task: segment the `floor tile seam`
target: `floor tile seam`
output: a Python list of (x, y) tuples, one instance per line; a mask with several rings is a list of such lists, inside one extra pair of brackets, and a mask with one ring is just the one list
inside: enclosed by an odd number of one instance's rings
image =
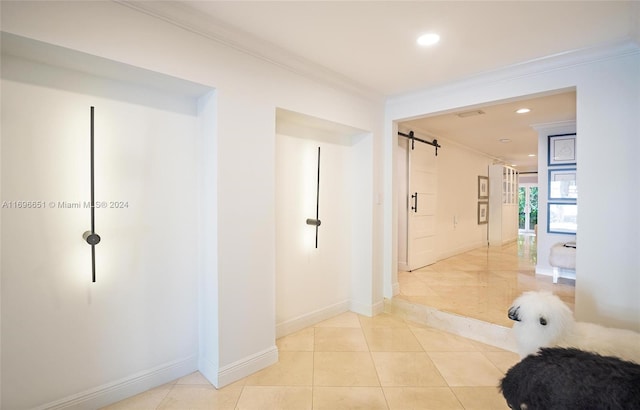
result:
[[(369, 347), (369, 352), (372, 353), (396, 353), (419, 352), (425, 352), (425, 350), (413, 331), (407, 320), (403, 319), (405, 326), (406, 327), (398, 328), (403, 330), (408, 329), (420, 347), (420, 350), (372, 350), (368, 340), (365, 334), (365, 339)], [(394, 328), (386, 327), (384, 328), (394, 330)], [(373, 360), (373, 354), (371, 359)]]
[(316, 331), (317, 327), (313, 326), (313, 345), (311, 365), (311, 410), (315, 409), (314, 408), (315, 385), (315, 364), (316, 344), (315, 340), (316, 336)]
[[(457, 395), (452, 387), (448, 385), (448, 382), (446, 387), (448, 390), (453, 396), (462, 409), (466, 409), (466, 408)], [(445, 381), (446, 383), (446, 380)]]
[[(366, 384), (360, 385), (350, 385), (330, 384), (319, 384), (312, 386), (315, 388), (379, 388), (381, 389), (385, 386), (381, 385)], [(388, 387), (393, 387), (391, 386), (387, 386)]]
[[(500, 369), (481, 351), (475, 351), (471, 352), (465, 352), (468, 353), (480, 353), (484, 359), (485, 358), (498, 373), (504, 375), (505, 373)], [(459, 387), (467, 387), (471, 388), (480, 387), (498, 387), (496, 386), (478, 386), (472, 385), (474, 386), (458, 385), (454, 386), (449, 384), (449, 383), (443, 376), (443, 378), (447, 384), (450, 388)], [(464, 353), (462, 352), (433, 352), (436, 353)], [(434, 361), (434, 365), (440, 374), (439, 368), (438, 370), (437, 366)]]
[[(424, 352), (428, 354), (430, 352), (453, 352), (458, 353), (463, 351), (445, 351), (431, 350), (427, 350), (423, 344), (415, 333), (413, 328), (410, 325), (409, 327), (414, 337), (418, 342)], [(450, 334), (456, 336), (455, 334), (444, 331), (427, 326), (428, 329), (436, 330), (436, 331)], [(435, 365), (432, 360), (430, 356), (428, 356), (430, 361)], [(422, 328), (418, 327), (413, 327), (417, 330), (419, 330)]]
[[(315, 329), (317, 329), (318, 328), (314, 328), (314, 352), (347, 352), (351, 351), (356, 352), (364, 352), (368, 350), (316, 350), (315, 337), (316, 336)], [(366, 343), (367, 341), (365, 333), (364, 335), (364, 330), (360, 327), (361, 328), (349, 327), (351, 328), (330, 327), (323, 327), (323, 329), (328, 329), (326, 328), (333, 329), (343, 330), (346, 329), (359, 329), (361, 334), (365, 341)]]
[[(387, 409), (391, 409), (390, 402), (389, 404), (389, 399), (387, 398), (387, 394), (385, 391), (384, 387), (381, 385), (380, 387), (382, 394), (384, 398)], [(376, 371), (377, 373), (377, 370)]]
[(428, 357), (432, 364), (434, 369), (444, 382), (445, 383), (447, 387), (451, 388), (452, 387), (447, 380), (436, 364), (428, 354), (428, 352), (426, 352)]
[[(171, 383), (171, 388), (169, 388), (160, 402), (156, 407), (156, 410), (160, 410), (169, 397), (171, 393), (178, 385), (178, 378)], [(188, 383), (186, 386), (190, 386)], [(180, 386), (184, 386), (186, 385), (182, 385)]]
[(470, 348), (468, 348), (456, 350), (450, 350), (452, 349), (446, 350), (437, 349), (429, 350), (424, 349), (427, 354), (432, 353), (454, 353), (458, 354), (467, 353), (479, 353), (483, 352), (477, 347), (473, 346)]
[(170, 384), (171, 386), (167, 391), (164, 396), (159, 402), (157, 406), (155, 408), (156, 410), (160, 410), (163, 404), (167, 399), (169, 396), (171, 392), (177, 384), (177, 380), (174, 381), (174, 382)]
[(234, 407), (232, 408), (236, 409), (238, 408), (240, 401), (241, 398), (245, 390), (246, 384), (247, 383), (243, 383), (242, 387), (241, 385), (240, 393), (235, 400)]
[(479, 351), (486, 359), (498, 372), (504, 376), (505, 374), (505, 372), (498, 367), (498, 366), (485, 354), (489, 352), (482, 351)]
[[(422, 351), (426, 356), (429, 361), (432, 365), (435, 370), (442, 380), (444, 380), (448, 387), (448, 383), (440, 371), (437, 367), (435, 363), (430, 356), (428, 352), (424, 347), (420, 340), (415, 334), (415, 333), (411, 327), (412, 326), (408, 326), (411, 332), (414, 337), (418, 342), (422, 349)], [(376, 372), (378, 375), (377, 369), (376, 367)], [(373, 354), (372, 356), (372, 361), (373, 359)], [(375, 360), (374, 362), (374, 367), (375, 365)], [(382, 387), (382, 383), (380, 381), (381, 385)], [(378, 377), (379, 379), (379, 374)]]
[[(429, 351), (428, 351), (422, 346), (427, 357), (430, 363), (432, 364), (433, 368), (445, 383), (447, 387), (451, 388), (452, 386), (449, 385), (449, 383), (440, 370), (432, 358)], [(458, 351), (453, 352), (451, 351), (448, 351), (444, 352), (438, 352), (441, 353), (463, 353)], [(405, 386), (408, 387), (413, 387), (411, 386)]]
[[(380, 391), (385, 399), (385, 404), (387, 409), (390, 409), (388, 402), (383, 389), (382, 386), (316, 386), (318, 387), (325, 388), (323, 387), (334, 388), (374, 388), (376, 387), (380, 389)], [(312, 405), (311, 410), (314, 410), (314, 397), (315, 390), (312, 394)]]
[(387, 398), (382, 387), (382, 383), (380, 375), (373, 356), (373, 353), (369, 344), (369, 342), (366, 338), (365, 334), (365, 339), (368, 347), (369, 349), (369, 353), (370, 359), (375, 371), (377, 380), (385, 401), (385, 406), (386, 404), (387, 409), (391, 409)]

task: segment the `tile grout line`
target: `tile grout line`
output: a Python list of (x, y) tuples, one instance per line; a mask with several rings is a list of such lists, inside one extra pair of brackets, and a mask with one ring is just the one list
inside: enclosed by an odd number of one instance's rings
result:
[(313, 329), (313, 336), (312, 341), (313, 345), (312, 350), (312, 356), (311, 379), (311, 410), (315, 409), (314, 408), (315, 383), (315, 369), (316, 347), (316, 330), (317, 328), (314, 324)]
[(177, 383), (177, 380), (172, 383), (171, 382), (171, 386), (167, 391), (164, 396), (159, 402), (160, 403), (156, 406), (156, 410), (160, 410), (160, 408), (171, 392), (174, 388)]
[[(388, 401), (387, 396), (383, 387), (373, 354), (371, 347), (362, 327), (362, 322), (360, 319), (360, 315), (358, 315), (358, 319), (363, 336), (367, 345), (368, 352), (375, 370), (379, 386), (385, 401), (386, 406), (388, 410), (391, 408)], [(372, 324), (371, 328), (373, 329), (374, 325)]]
[[(461, 408), (467, 410), (464, 404), (461, 400), (456, 392), (453, 387), (473, 387), (471, 386), (451, 386), (447, 380), (442, 374), (438, 368), (433, 361), (428, 351), (424, 347), (415, 334), (413, 328), (410, 326), (408, 326), (410, 330), (413, 335), (418, 341), (429, 359), (432, 363), (435, 369), (440, 376), (445, 382), (446, 386), (453, 395)], [(493, 366), (497, 368), (476, 345), (472, 345), (472, 349), (469, 351), (464, 351), (467, 353), (479, 353), (489, 361)], [(503, 372), (498, 369), (501, 373)], [(437, 350), (433, 352), (438, 352)]]

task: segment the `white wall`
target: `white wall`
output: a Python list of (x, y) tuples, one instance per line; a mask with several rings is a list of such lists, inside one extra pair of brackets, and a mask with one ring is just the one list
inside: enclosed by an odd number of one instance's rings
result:
[[(446, 86), (400, 96), (387, 101), (385, 159), (385, 190), (387, 201), (395, 197), (393, 174), (394, 149), (397, 143), (391, 125), (392, 121), (483, 103), (554, 90), (577, 87), (577, 133), (580, 137), (578, 178), (580, 185), (580, 211), (578, 222), (580, 229), (580, 246), (577, 252), (577, 269), (580, 273), (576, 286), (576, 315), (578, 319), (640, 330), (640, 258), (637, 251), (639, 243), (640, 221), (637, 210), (638, 190), (632, 188), (640, 185), (640, 177), (636, 165), (640, 152), (640, 125), (637, 114), (640, 110), (640, 52), (637, 44), (624, 44), (608, 49), (584, 51), (505, 69)], [(395, 266), (393, 236), (396, 213), (391, 210), (385, 215), (385, 279), (391, 280)]]
[[(198, 352), (197, 293), (198, 270), (197, 247), (198, 176), (195, 156), (198, 144), (197, 100), (2, 55), (2, 201), (42, 201), (40, 209), (3, 208), (2, 251), (2, 331), (3, 409), (25, 409), (94, 388), (105, 389), (105, 384), (154, 369), (156, 374), (145, 381), (148, 387), (196, 369)], [(90, 228), (90, 213), (83, 203), (89, 200), (89, 107), (95, 105), (96, 201), (107, 201), (106, 208), (96, 209), (96, 231), (103, 239), (96, 247), (97, 283), (91, 283), (91, 248), (82, 240), (82, 233)], [(157, 101), (152, 106), (125, 101), (145, 99)], [(119, 89), (122, 100), (110, 98), (114, 91)]]
[[(276, 306), (277, 336), (283, 336), (348, 310), (369, 316), (382, 310), (382, 302), (372, 304), (372, 208), (370, 204), (373, 194), (372, 135), (355, 128), (299, 113), (277, 109), (276, 192)], [(321, 148), (319, 205), (321, 225), (318, 230), (318, 248), (315, 247), (315, 226), (305, 225), (305, 219), (316, 217), (316, 194), (318, 148)]]
[[(225, 385), (277, 360), (275, 342), (275, 107), (282, 107), (369, 131), (373, 137), (363, 142), (372, 155), (369, 159), (372, 166), (362, 172), (373, 173), (369, 201), (362, 206), (371, 221), (371, 240), (365, 244), (369, 260), (361, 261), (359, 278), (366, 276), (362, 303), (371, 309), (382, 301), (380, 281), (382, 277), (382, 221), (381, 182), (382, 128), (383, 108), (380, 100), (373, 100), (313, 81), (225, 46), (205, 36), (177, 27), (114, 2), (2, 2), (2, 27), (4, 31), (81, 51), (215, 88), (216, 140), (201, 146), (219, 150), (215, 170), (208, 169), (205, 179), (196, 180), (202, 185), (216, 177), (215, 218), (205, 222), (216, 229), (216, 238), (210, 238), (215, 248), (203, 249), (207, 255), (194, 255), (203, 270), (213, 268), (199, 281), (209, 287), (201, 302), (200, 329), (210, 326), (200, 333), (200, 370), (217, 385)], [(119, 367), (131, 357), (126, 348), (113, 365)], [(260, 206), (242, 200), (248, 192), (260, 200)], [(86, 386), (82, 383), (70, 383), (69, 388), (79, 392)], [(96, 318), (95, 327), (106, 326), (103, 318)], [(58, 390), (51, 396), (62, 397), (66, 392)], [(194, 161), (205, 156), (200, 152), (193, 154)], [(206, 361), (202, 356), (202, 349), (209, 349)], [(105, 355), (114, 354), (107, 344)], [(3, 322), (10, 315), (3, 309)], [(91, 30), (87, 30), (87, 22), (91, 22)]]
[(488, 157), (448, 141), (443, 138), (437, 138), (442, 147), (438, 152), (438, 186), (447, 188), (438, 192), (437, 230), (438, 234), (437, 252), (440, 260), (487, 244), (487, 224), (477, 224), (478, 182), (478, 176), (488, 176), (488, 167), (493, 161)]
[[(277, 136), (276, 168), (276, 210), (277, 214), (276, 237), (276, 323), (278, 336), (285, 335), (349, 309), (351, 266), (351, 181), (348, 177), (349, 146), (322, 142), (314, 140), (281, 134)], [(318, 228), (318, 248), (315, 248), (315, 227), (305, 224), (307, 218), (316, 218), (317, 148), (321, 147), (321, 166), (319, 215), (322, 223)]]

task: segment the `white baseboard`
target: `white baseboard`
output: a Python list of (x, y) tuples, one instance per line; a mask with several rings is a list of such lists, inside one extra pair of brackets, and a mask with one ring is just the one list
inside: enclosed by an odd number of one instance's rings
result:
[(381, 300), (381, 301), (373, 305), (372, 314), (372, 316), (374, 316), (384, 312), (384, 300)]
[(450, 249), (449, 250), (438, 255), (437, 260), (438, 261), (445, 259), (467, 252), (480, 248), (487, 246), (487, 240), (482, 240), (484, 241), (479, 241), (454, 248)]
[(278, 350), (276, 345), (252, 355), (222, 367), (217, 374), (217, 378), (218, 384), (214, 384), (217, 388), (221, 388), (278, 362)]
[(372, 305), (361, 304), (363, 303), (352, 302), (349, 310), (355, 313), (368, 317), (372, 317), (384, 311), (384, 300), (379, 302)]
[(100, 408), (148, 390), (189, 374), (197, 370), (197, 355), (170, 362), (135, 374), (111, 383), (105, 384), (34, 408), (34, 410), (53, 410), (63, 409), (84, 410)]
[(217, 387), (219, 386), (218, 373), (218, 366), (212, 361), (202, 357), (200, 357), (198, 364), (198, 371), (213, 385)]
[(282, 337), (316, 324), (320, 322), (350, 310), (350, 302), (346, 300), (341, 302), (304, 314), (292, 319), (287, 320), (276, 325), (276, 338)]

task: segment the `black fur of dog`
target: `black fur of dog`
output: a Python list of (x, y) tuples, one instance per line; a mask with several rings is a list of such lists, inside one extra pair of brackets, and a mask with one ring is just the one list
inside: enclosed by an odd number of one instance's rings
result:
[(640, 365), (609, 356), (604, 356), (572, 348), (542, 348), (538, 354), (529, 355), (509, 370), (501, 382), (501, 390), (510, 408), (520, 410), (640, 410)]

